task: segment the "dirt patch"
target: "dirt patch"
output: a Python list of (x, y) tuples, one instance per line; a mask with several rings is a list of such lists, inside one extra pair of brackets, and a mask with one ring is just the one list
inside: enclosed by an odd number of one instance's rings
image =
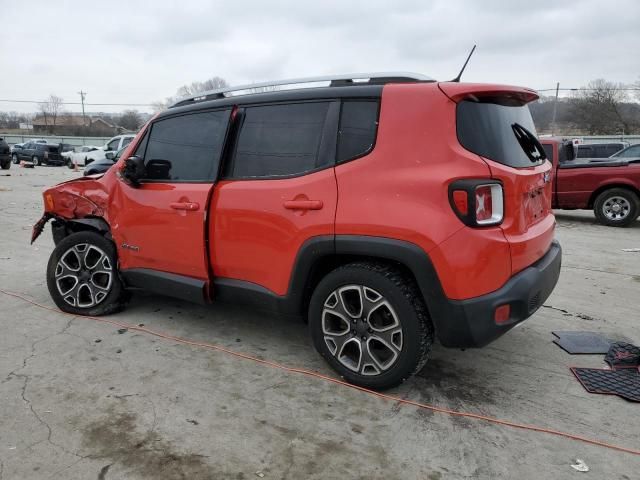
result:
[(155, 425), (145, 433), (138, 430), (136, 414), (129, 412), (116, 412), (111, 407), (106, 416), (87, 425), (83, 430), (83, 443), (90, 451), (88, 455), (95, 458), (108, 459), (112, 463), (103, 467), (98, 474), (98, 478), (103, 479), (107, 478), (109, 469), (124, 468), (135, 472), (137, 477), (152, 479), (199, 479), (222, 478), (228, 472), (222, 472), (208, 463), (205, 456), (183, 452), (155, 432)]

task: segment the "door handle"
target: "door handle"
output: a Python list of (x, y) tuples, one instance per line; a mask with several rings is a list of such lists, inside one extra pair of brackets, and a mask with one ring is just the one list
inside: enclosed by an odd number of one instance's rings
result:
[(171, 208), (176, 210), (197, 211), (200, 207), (198, 203), (196, 202), (174, 202), (170, 204)]
[(283, 203), (284, 207), (291, 210), (317, 210), (322, 209), (324, 203), (320, 200), (288, 200)]

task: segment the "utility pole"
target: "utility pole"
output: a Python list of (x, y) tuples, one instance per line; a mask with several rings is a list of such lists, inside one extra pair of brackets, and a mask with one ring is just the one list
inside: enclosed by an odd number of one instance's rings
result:
[(552, 136), (555, 135), (556, 118), (557, 112), (557, 108), (559, 92), (559, 82), (557, 82), (555, 97), (553, 112), (552, 125), (552, 133), (551, 131)]
[(83, 122), (83, 126), (86, 126), (85, 107), (84, 104), (85, 97), (87, 93), (88, 92), (83, 92), (82, 89), (79, 93), (81, 97), (82, 109)]

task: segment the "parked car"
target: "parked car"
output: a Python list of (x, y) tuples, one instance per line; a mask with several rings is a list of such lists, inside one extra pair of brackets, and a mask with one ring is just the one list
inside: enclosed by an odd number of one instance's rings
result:
[(575, 154), (570, 140), (558, 138), (546, 138), (541, 141), (554, 168), (553, 208), (573, 210), (574, 209), (593, 209), (598, 222), (604, 225), (620, 227), (628, 226), (636, 220), (640, 214), (640, 158), (614, 157), (607, 159), (575, 159)]
[(15, 164), (22, 160), (31, 162), (35, 166), (50, 164), (51, 165), (64, 165), (64, 160), (59, 151), (60, 147), (57, 145), (29, 142), (24, 145), (22, 149), (13, 153), (12, 158)]
[(610, 142), (606, 143), (580, 144), (578, 146), (577, 158), (607, 158), (619, 151), (628, 146), (629, 142)]
[(612, 155), (611, 158), (640, 158), (640, 144), (634, 144)]
[(91, 175), (100, 174), (104, 173), (116, 163), (119, 159), (123, 151), (127, 149), (124, 147), (117, 152), (117, 153), (109, 151), (110, 152), (106, 152), (104, 159), (94, 161), (84, 169), (84, 176)]
[(74, 168), (74, 165), (83, 166), (87, 165), (87, 155), (91, 152), (97, 151), (101, 148), (97, 146), (82, 146), (84, 147), (79, 147), (73, 152), (68, 152), (61, 154), (66, 158), (65, 162), (69, 168)]
[[(51, 217), (55, 247), (47, 266), (47, 286), (58, 308), (75, 315), (104, 315), (123, 308), (126, 288), (140, 288), (202, 303), (231, 301), (307, 316), (315, 348), (343, 378), (360, 386), (381, 389), (397, 385), (423, 368), (436, 336), (446, 348), (483, 347), (533, 314), (549, 296), (559, 277), (562, 250), (554, 238), (555, 219), (551, 210), (551, 166), (535, 136), (535, 129), (527, 104), (538, 98), (534, 90), (519, 87), (435, 81), (417, 74), (360, 74), (356, 83), (351, 76), (310, 79), (306, 82), (329, 81), (331, 86), (224, 96), (218, 91), (183, 100), (155, 117), (127, 148), (116, 165), (99, 178), (84, 177), (44, 190), (44, 216), (35, 224), (31, 240), (35, 240)], [(224, 90), (230, 94), (247, 86)], [(290, 80), (267, 85), (296, 83)]]
[(0, 138), (0, 168), (6, 170), (10, 168), (11, 163), (11, 159), (10, 148), (8, 144), (4, 139), (5, 138)]
[(87, 154), (86, 157), (85, 164), (89, 165), (88, 164), (94, 161), (101, 160), (105, 158), (105, 153), (111, 151), (116, 152), (126, 146), (135, 138), (135, 134), (125, 134), (123, 135), (119, 135), (112, 138), (102, 147)]
[[(19, 144), (15, 144), (10, 147), (10, 152), (13, 159), (13, 153), (16, 152), (17, 152), (22, 149), (25, 144), (26, 143), (17, 143)], [(17, 156), (14, 162), (15, 163), (17, 163)]]

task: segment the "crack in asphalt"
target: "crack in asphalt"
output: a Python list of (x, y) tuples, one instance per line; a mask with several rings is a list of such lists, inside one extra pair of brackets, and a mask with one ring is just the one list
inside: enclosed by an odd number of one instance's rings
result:
[[(19, 372), (27, 367), (28, 362), (36, 356), (36, 346), (41, 343), (46, 341), (58, 335), (66, 334), (72, 323), (76, 319), (73, 316), (66, 324), (63, 329), (31, 343), (31, 353), (22, 360), (22, 366), (10, 372), (7, 376), (1, 383), (5, 383), (13, 378), (19, 378), (25, 380), (21, 390), (21, 397), (22, 399), (38, 422), (46, 428), (47, 432), (47, 438), (34, 443), (28, 446), (28, 450), (45, 441), (56, 448), (67, 454), (83, 459), (87, 457), (78, 454), (69, 450), (63, 446), (53, 441), (52, 438), (53, 431), (51, 427), (41, 416), (34, 407), (31, 401), (27, 396), (27, 389), (32, 376)], [(0, 480), (2, 477), (0, 474)]]

